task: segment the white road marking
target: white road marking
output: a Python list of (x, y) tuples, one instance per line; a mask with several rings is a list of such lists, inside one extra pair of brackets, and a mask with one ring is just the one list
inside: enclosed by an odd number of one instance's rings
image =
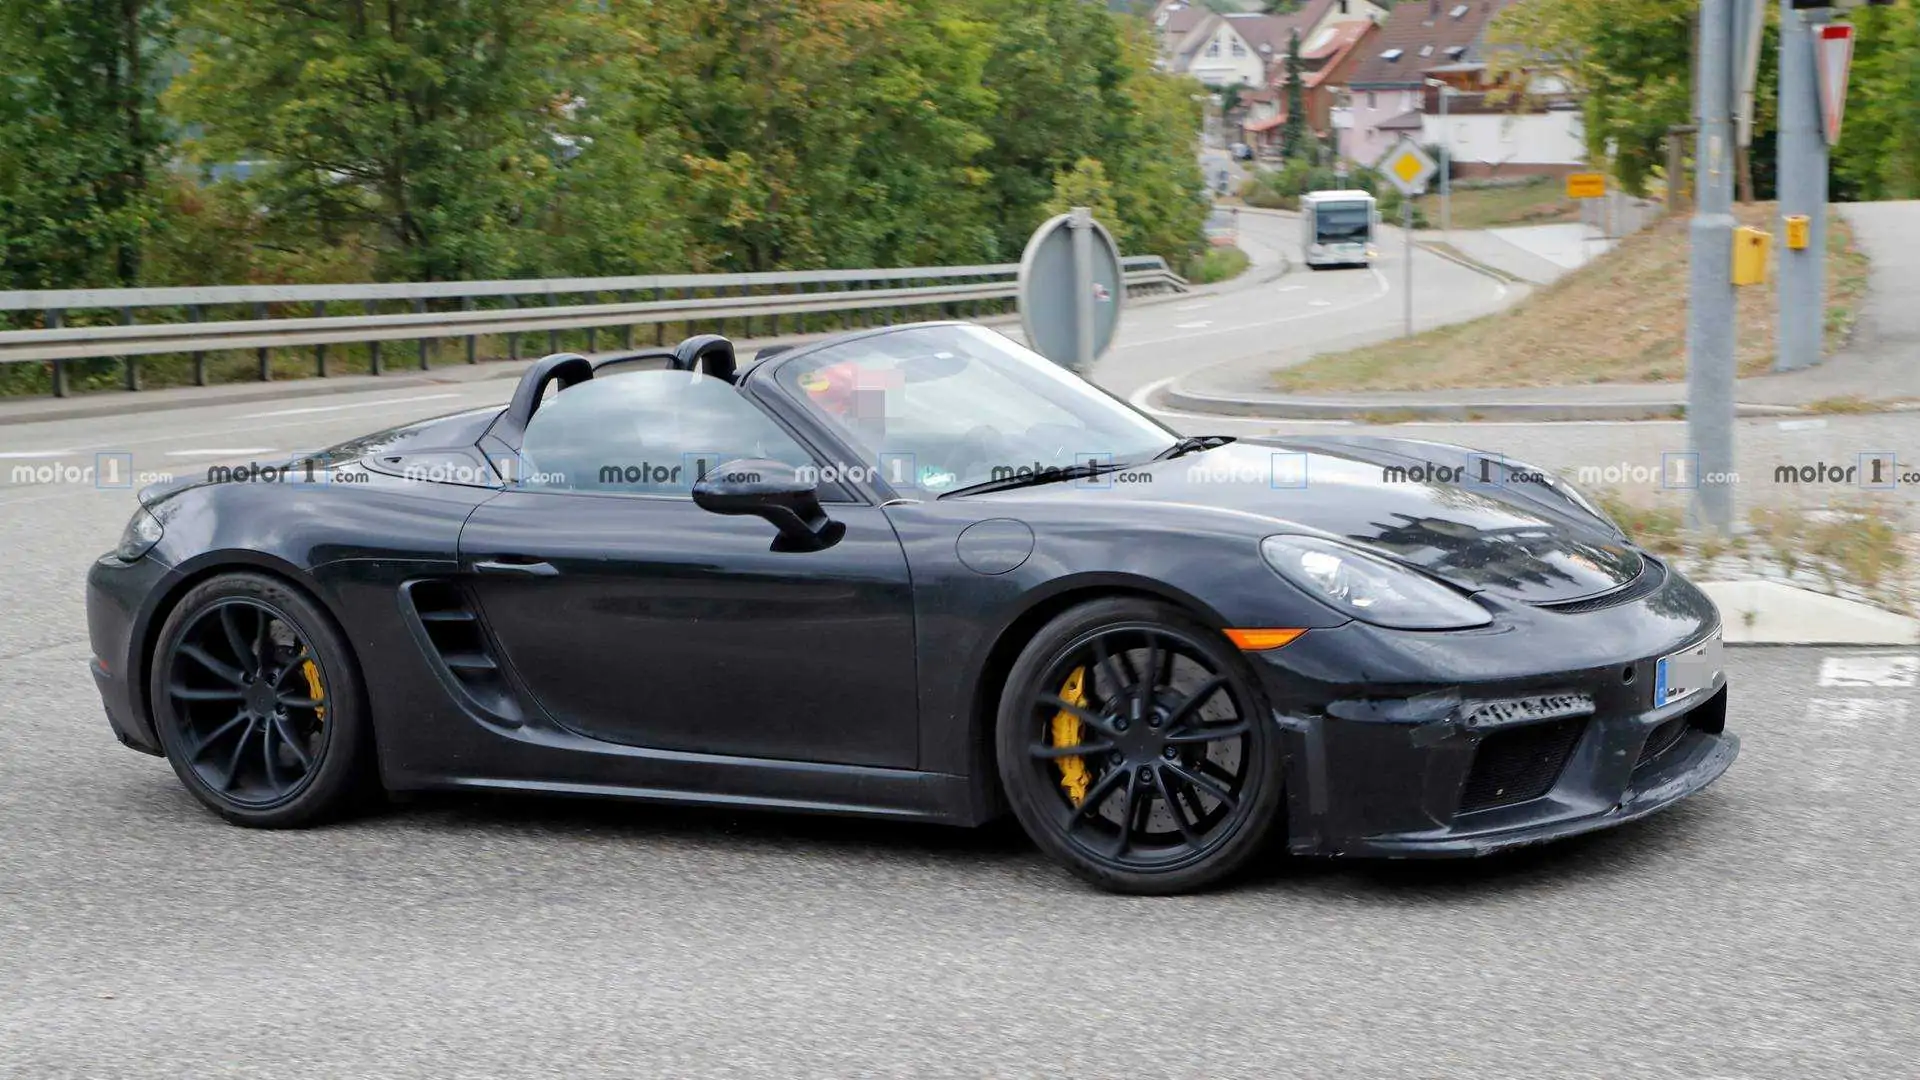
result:
[(1904, 745), (1911, 704), (1906, 700), (1862, 698), (1817, 698), (1807, 700), (1803, 732), (1796, 750), (1805, 756), (1807, 789), (1846, 798), (1890, 780), (1887, 747)]
[(1785, 431), (1825, 429), (1828, 425), (1826, 419), (1807, 419), (1805, 420), (1785, 420), (1777, 422), (1777, 429)]
[(1280, 293), (1305, 290), (1306, 286), (1297, 284), (1276, 287), (1272, 292)]
[(166, 451), (163, 456), (172, 457), (236, 457), (267, 454), (281, 454), (280, 449), (272, 447), (242, 447), (240, 448), (201, 448), (171, 451)]
[(455, 393), (434, 394), (383, 400), (371, 403), (361, 402), (324, 406), (285, 409), (247, 414), (242, 415), (239, 419), (251, 419), (281, 416), (321, 413), (365, 408), (370, 404), (382, 407), (425, 401), (442, 400), (462, 396)]
[[(1385, 276), (1374, 268), (1372, 272), (1377, 284), (1377, 291), (1353, 302), (1318, 310), (1272, 319), (1215, 327), (1206, 330), (1201, 337), (1269, 327), (1312, 318), (1319, 318), (1372, 304), (1391, 292), (1391, 285)], [(1116, 341), (1112, 351), (1117, 353), (1145, 347), (1179, 342), (1186, 343), (1195, 335), (1188, 334), (1123, 342)]]
[(1176, 324), (1176, 329), (1201, 329), (1212, 325), (1212, 320), (1205, 320), (1192, 322)]
[(1171, 310), (1183, 312), (1199, 310), (1209, 306), (1213, 302), (1209, 300), (1205, 300), (1177, 305)]
[(1323, 299), (1314, 299), (1309, 301), (1310, 306), (1319, 307), (1326, 307), (1331, 306), (1331, 301)]
[(1818, 684), (1822, 687), (1859, 687), (1912, 688), (1920, 684), (1920, 654), (1889, 654), (1891, 655), (1834, 656), (1823, 658)]
[(0, 452), (0, 459), (9, 460), (25, 460), (54, 458), (72, 455), (75, 451), (67, 450), (50, 450), (46, 451), (34, 451)]

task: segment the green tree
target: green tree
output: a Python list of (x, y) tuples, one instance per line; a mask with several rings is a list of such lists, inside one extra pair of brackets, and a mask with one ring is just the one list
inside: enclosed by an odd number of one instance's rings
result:
[(383, 275), (414, 279), (480, 278), (529, 269), (541, 262), (520, 226), (536, 219), (555, 182), (559, 164), (577, 150), (602, 49), (618, 42), (591, 7), (553, 0), (197, 0), (189, 24), (190, 64), (168, 98), (183, 120), (202, 129), (193, 151), (202, 163), (259, 162), (256, 193), (290, 242), (323, 248), (370, 228)]
[(157, 209), (152, 185), (167, 153), (165, 129), (155, 112), (156, 91), (164, 74), (159, 69), (174, 29), (168, 6), (157, 0), (8, 0), (0, 6), (0, 289), (132, 285), (141, 281), (140, 251)]
[(1496, 72), (1523, 84), (1529, 73), (1548, 69), (1560, 75), (1581, 98), (1590, 161), (1607, 162), (1610, 149), (1613, 172), (1627, 191), (1644, 195), (1646, 183), (1663, 159), (1668, 127), (1688, 122), (1691, 105), (1690, 78), (1692, 26), (1698, 0), (1532, 0), (1505, 8), (1488, 30), (1489, 43), (1494, 46)]
[(1126, 252), (1153, 252), (1181, 265), (1198, 240), (1205, 213), (1204, 187), (1194, 149), (1200, 123), (1200, 83), (1157, 72), (1152, 37), (1139, 21), (1117, 18), (1083, 0), (968, 0), (968, 7), (997, 29), (984, 83), (996, 96), (997, 108), (987, 127), (993, 144), (980, 161), (990, 174), (998, 232), (997, 258), (1015, 258), (1031, 230), (1045, 217), (1055, 178), (1084, 158), (1099, 160), (1112, 185), (1117, 220), (1107, 223)]
[[(992, 143), (984, 128), (997, 106), (993, 92), (983, 85), (993, 26), (931, 0), (801, 0), (780, 6), (753, 0), (664, 0), (641, 11), (633, 31), (650, 39), (654, 53), (638, 59), (644, 90), (632, 125), (642, 138), (670, 149), (669, 190), (676, 213), (684, 217), (694, 265), (713, 269), (760, 270), (788, 267), (893, 265), (976, 260), (994, 253), (989, 172), (981, 159)], [(1051, 169), (1041, 182), (1050, 191)]]
[(1309, 132), (1304, 99), (1304, 78), (1300, 51), (1302, 42), (1296, 29), (1290, 33), (1286, 57), (1286, 83), (1285, 98), (1286, 118), (1282, 128), (1281, 143), (1283, 157), (1313, 157), (1316, 147)]
[(1057, 174), (1054, 184), (1054, 194), (1044, 209), (1050, 216), (1066, 212), (1075, 207), (1084, 206), (1091, 209), (1095, 218), (1105, 226), (1118, 222), (1118, 211), (1113, 196), (1113, 190), (1102, 163), (1095, 158), (1080, 158), (1071, 169)]
[(1832, 154), (1836, 196), (1869, 199), (1907, 199), (1920, 197), (1920, 8), (1909, 2), (1900, 6), (1860, 8), (1850, 14), (1858, 29), (1842, 139)]

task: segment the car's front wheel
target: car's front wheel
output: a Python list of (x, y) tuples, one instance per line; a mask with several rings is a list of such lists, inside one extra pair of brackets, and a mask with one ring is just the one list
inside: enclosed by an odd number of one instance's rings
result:
[(1245, 658), (1219, 635), (1166, 604), (1119, 597), (1074, 607), (1043, 628), (1025, 648), (1006, 680), (997, 722), (998, 770), (1012, 810), (1039, 847), (1086, 880), (1119, 893), (1162, 894), (1201, 889), (1233, 874), (1262, 849), (1282, 815), (1283, 757), (1279, 738)]
[(366, 786), (368, 741), (359, 676), (347, 645), (329, 617), (307, 596), (279, 580), (255, 573), (235, 572), (214, 577), (192, 588), (166, 619), (158, 638), (150, 685), (153, 718), (165, 753), (186, 788), (230, 823), (280, 829), (311, 824), (344, 810)]

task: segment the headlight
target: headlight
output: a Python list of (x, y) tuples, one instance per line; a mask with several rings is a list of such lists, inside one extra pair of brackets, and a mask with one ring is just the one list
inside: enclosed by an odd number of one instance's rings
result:
[(163, 526), (144, 506), (136, 511), (124, 529), (114, 553), (117, 558), (130, 562), (141, 558), (159, 542), (163, 535)]
[(1265, 561), (1283, 577), (1350, 617), (1385, 627), (1424, 630), (1457, 629), (1484, 625), (1492, 620), (1487, 611), (1450, 588), (1406, 567), (1345, 544), (1306, 536), (1278, 535), (1263, 539), (1260, 550)]

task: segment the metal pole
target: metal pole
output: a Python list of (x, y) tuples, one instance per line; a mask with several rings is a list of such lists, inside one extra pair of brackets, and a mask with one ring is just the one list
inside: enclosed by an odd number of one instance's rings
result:
[(1073, 207), (1070, 222), (1074, 270), (1075, 306), (1075, 371), (1083, 375), (1091, 373), (1094, 359), (1094, 306), (1092, 272), (1093, 253), (1092, 244), (1092, 219), (1090, 207)]
[(1700, 60), (1696, 75), (1701, 118), (1697, 152), (1696, 212), (1690, 224), (1691, 253), (1689, 298), (1687, 419), (1697, 475), (1679, 478), (1680, 484), (1691, 484), (1695, 493), (1689, 513), (1691, 524), (1727, 535), (1733, 527), (1733, 489), (1727, 481), (1734, 471), (1735, 307), (1731, 280), (1734, 222), (1732, 210), (1734, 136), (1730, 105), (1733, 77), (1733, 10), (1731, 0), (1703, 0), (1700, 10)]
[[(65, 359), (54, 359), (52, 363), (52, 392), (54, 396), (63, 398), (69, 396), (70, 384)], [(64, 327), (64, 311), (60, 309), (49, 309), (46, 313), (46, 328), (57, 329)]]
[(1804, 12), (1793, 9), (1790, 0), (1781, 0), (1781, 35), (1779, 55), (1778, 207), (1780, 215), (1806, 215), (1809, 219), (1809, 246), (1803, 250), (1781, 249), (1777, 290), (1779, 318), (1775, 372), (1809, 367), (1821, 360), (1825, 297), (1825, 219), (1829, 154), (1819, 111), (1811, 23), (1826, 22), (1825, 10)]
[(1450, 86), (1442, 82), (1439, 91), (1442, 137), (1440, 142), (1441, 158), (1440, 167), (1441, 185), (1442, 223), (1443, 234), (1450, 243), (1451, 220), (1450, 211), (1450, 175), (1451, 169), (1450, 152), (1449, 104)]
[(1413, 237), (1412, 198), (1409, 196), (1402, 199), (1402, 214), (1405, 245), (1404, 295), (1405, 335), (1411, 337), (1414, 332), (1413, 301), (1413, 263), (1414, 241)]

